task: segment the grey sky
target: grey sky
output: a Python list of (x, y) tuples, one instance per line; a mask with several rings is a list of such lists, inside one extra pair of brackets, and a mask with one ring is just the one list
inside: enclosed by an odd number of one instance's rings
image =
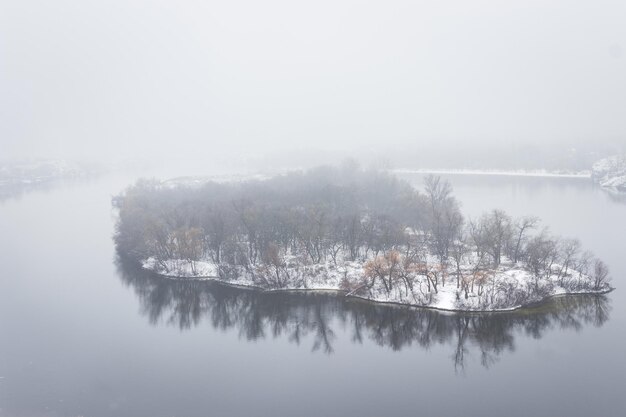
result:
[(250, 153), (285, 148), (316, 147), (329, 149), (436, 141), (453, 144), (471, 141), (551, 141), (624, 139), (626, 135), (626, 1), (519, 0), (515, 1), (440, 0), (436, 1), (245, 1), (29, 0), (0, 0), (0, 156), (93, 156), (133, 155), (144, 151), (150, 155), (211, 153), (217, 146), (221, 151)]

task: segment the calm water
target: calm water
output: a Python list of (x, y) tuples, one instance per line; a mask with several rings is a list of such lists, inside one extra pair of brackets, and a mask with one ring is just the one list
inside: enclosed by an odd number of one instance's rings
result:
[[(613, 198), (583, 180), (449, 176), (466, 213), (476, 217), (483, 209), (501, 207), (515, 215), (536, 214), (556, 233), (576, 237), (608, 263), (618, 290), (605, 297), (566, 298), (527, 312), (487, 315), (456, 315), (376, 305), (324, 295), (264, 294), (207, 283), (181, 283), (164, 280), (116, 261), (111, 238), (114, 227), (109, 198), (131, 181), (125, 178), (108, 178), (35, 192), (0, 202), (0, 416), (400, 416), (415, 415), (452, 416), (623, 416), (626, 409), (626, 280), (626, 254), (622, 240), (626, 232), (626, 201)], [(408, 179), (421, 186), (421, 177), (406, 175)]]

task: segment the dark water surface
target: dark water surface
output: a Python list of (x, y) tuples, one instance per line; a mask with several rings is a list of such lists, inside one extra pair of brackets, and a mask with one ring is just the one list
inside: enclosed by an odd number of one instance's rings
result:
[[(449, 176), (466, 213), (474, 217), (486, 208), (502, 208), (514, 215), (536, 214), (556, 233), (577, 238), (609, 264), (617, 291), (602, 297), (567, 297), (531, 310), (509, 314), (459, 315), (379, 305), (322, 294), (267, 294), (204, 282), (183, 283), (165, 280), (116, 261), (111, 237), (114, 223), (109, 198), (130, 182), (128, 178), (106, 178), (23, 195), (0, 203), (0, 416), (420, 416), (626, 416), (626, 287), (622, 288), (626, 277), (626, 201), (612, 197), (584, 180), (470, 176)], [(419, 175), (403, 176), (421, 186)]]

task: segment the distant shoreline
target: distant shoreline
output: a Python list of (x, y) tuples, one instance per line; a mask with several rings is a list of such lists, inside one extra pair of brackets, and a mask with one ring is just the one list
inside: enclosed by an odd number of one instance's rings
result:
[(473, 175), (496, 176), (508, 176), (531, 177), (562, 178), (591, 179), (591, 171), (583, 171), (571, 173), (565, 173), (545, 171), (517, 171), (495, 170), (483, 170), (461, 169), (413, 169), (402, 168), (398, 169), (392, 169), (391, 172), (397, 174), (420, 174), (453, 175)]

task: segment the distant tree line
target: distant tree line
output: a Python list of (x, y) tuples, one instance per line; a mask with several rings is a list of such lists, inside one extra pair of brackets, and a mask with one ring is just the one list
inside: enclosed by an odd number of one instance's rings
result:
[[(583, 249), (577, 240), (556, 237), (539, 227), (539, 219), (532, 217), (513, 218), (501, 210), (492, 210), (477, 219), (464, 219), (450, 183), (432, 175), (425, 179), (423, 192), (419, 192), (408, 183), (384, 172), (359, 169), (355, 164), (347, 163), (339, 167), (322, 167), (303, 172), (281, 175), (270, 179), (228, 183), (209, 182), (197, 187), (166, 185), (154, 180), (141, 180), (113, 200), (119, 212), (115, 238), (120, 254), (139, 261), (152, 256), (164, 269), (170, 259), (184, 260), (193, 265), (203, 259), (218, 265), (221, 278), (232, 279), (243, 273), (251, 274), (258, 285), (268, 288), (280, 288), (292, 285), (306, 286), (306, 266), (324, 264), (337, 268), (346, 262), (362, 262), (364, 274), (357, 280), (344, 279), (342, 288), (357, 295), (380, 287), (389, 294), (398, 291), (408, 294), (436, 294), (440, 286), (454, 285), (466, 299), (472, 294), (482, 296), (486, 302), (518, 303), (531, 292), (537, 296), (551, 289), (545, 285), (545, 278), (557, 275), (560, 286), (573, 290), (608, 288), (608, 267)], [(498, 287), (493, 280), (494, 273), (502, 263), (522, 266), (534, 276), (531, 288)]]

